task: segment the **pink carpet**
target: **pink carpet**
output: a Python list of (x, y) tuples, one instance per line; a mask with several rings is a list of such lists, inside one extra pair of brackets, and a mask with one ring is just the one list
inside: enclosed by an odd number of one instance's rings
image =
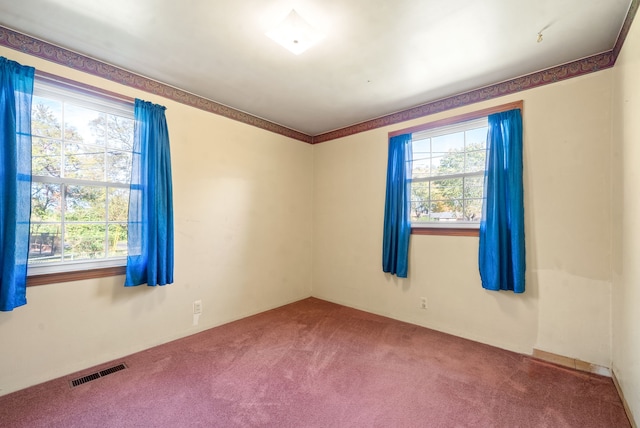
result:
[[(16, 427), (325, 427), (630, 427), (611, 379), (558, 367), (529, 357), (311, 298), (129, 356), (108, 364), (0, 397), (0, 427)], [(68, 385), (70, 380), (122, 362), (129, 368), (73, 388)]]

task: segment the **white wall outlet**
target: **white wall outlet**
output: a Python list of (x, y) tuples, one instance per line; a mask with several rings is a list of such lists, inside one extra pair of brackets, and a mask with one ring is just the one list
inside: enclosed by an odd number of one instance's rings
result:
[(193, 302), (193, 313), (194, 315), (201, 314), (202, 312), (202, 302), (201, 300), (197, 300)]
[(427, 298), (425, 297), (421, 297), (420, 300), (420, 308), (423, 309), (427, 309)]

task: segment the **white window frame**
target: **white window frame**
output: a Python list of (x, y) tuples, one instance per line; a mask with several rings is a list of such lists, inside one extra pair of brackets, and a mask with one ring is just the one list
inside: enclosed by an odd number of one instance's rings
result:
[[(481, 116), (481, 117), (429, 129), (412, 133), (412, 142), (445, 135), (452, 134), (484, 127), (488, 127), (488, 116)], [(480, 221), (419, 221), (411, 220), (411, 227), (417, 229), (479, 229), (480, 225)], [(410, 184), (416, 182), (427, 182), (445, 179), (484, 176), (486, 172), (486, 165), (484, 170), (476, 172), (471, 172), (467, 173), (463, 172), (449, 175), (431, 175), (426, 177), (414, 178), (412, 172), (412, 179)]]
[[(134, 120), (134, 106), (131, 102), (105, 95), (97, 91), (88, 90), (83, 87), (76, 87), (72, 85), (53, 81), (45, 78), (41, 79), (36, 76), (34, 87), (34, 96), (71, 102), (75, 105), (106, 113), (123, 117)], [(106, 254), (104, 258), (98, 259), (90, 259), (75, 261), (63, 261), (39, 264), (28, 264), (27, 276), (36, 276), (59, 273), (85, 271), (90, 270), (126, 266), (126, 256), (110, 257)], [(129, 184), (56, 177), (46, 176), (32, 176), (32, 183), (44, 182), (68, 185), (86, 185), (104, 187), (107, 192), (109, 188), (129, 188)], [(105, 224), (108, 228), (108, 201), (105, 207), (106, 213), (105, 221), (94, 222), (98, 224)], [(61, 200), (61, 224), (64, 229), (64, 202)]]

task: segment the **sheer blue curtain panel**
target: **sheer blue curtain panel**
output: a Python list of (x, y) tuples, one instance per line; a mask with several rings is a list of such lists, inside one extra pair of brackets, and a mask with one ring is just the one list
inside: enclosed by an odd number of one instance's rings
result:
[(484, 203), (479, 235), (479, 267), (483, 288), (490, 290), (509, 290), (519, 294), (525, 292), (525, 245), (523, 187), (523, 130), (521, 113), (518, 108), (488, 116), (489, 127), (487, 139), (487, 164), (484, 187)]
[(408, 272), (408, 262), (409, 242), (411, 231), (410, 216), (412, 160), (412, 139), (411, 134), (404, 134), (390, 138), (389, 142), (386, 193), (383, 238), (383, 271), (406, 279)]
[(130, 189), (128, 228), (128, 253), (125, 286), (135, 286), (143, 284), (153, 286), (173, 283), (174, 245), (171, 162), (168, 131), (165, 114), (165, 107), (136, 99), (135, 104), (135, 125), (132, 175)]
[(22, 65), (0, 56), (0, 133), (2, 140), (0, 146), (0, 260), (2, 264), (0, 274), (0, 311), (11, 311), (15, 308), (26, 304), (26, 282), (29, 245), (31, 198), (31, 108), (35, 68)]

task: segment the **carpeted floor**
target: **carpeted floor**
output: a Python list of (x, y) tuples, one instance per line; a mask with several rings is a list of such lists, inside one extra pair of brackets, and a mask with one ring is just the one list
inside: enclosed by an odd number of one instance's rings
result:
[[(611, 379), (558, 367), (535, 359), (397, 321), (311, 298), (129, 356), (108, 364), (0, 397), (0, 427), (28, 427), (352, 427), (630, 427)], [(72, 388), (68, 385), (70, 380), (122, 362), (129, 368)]]

